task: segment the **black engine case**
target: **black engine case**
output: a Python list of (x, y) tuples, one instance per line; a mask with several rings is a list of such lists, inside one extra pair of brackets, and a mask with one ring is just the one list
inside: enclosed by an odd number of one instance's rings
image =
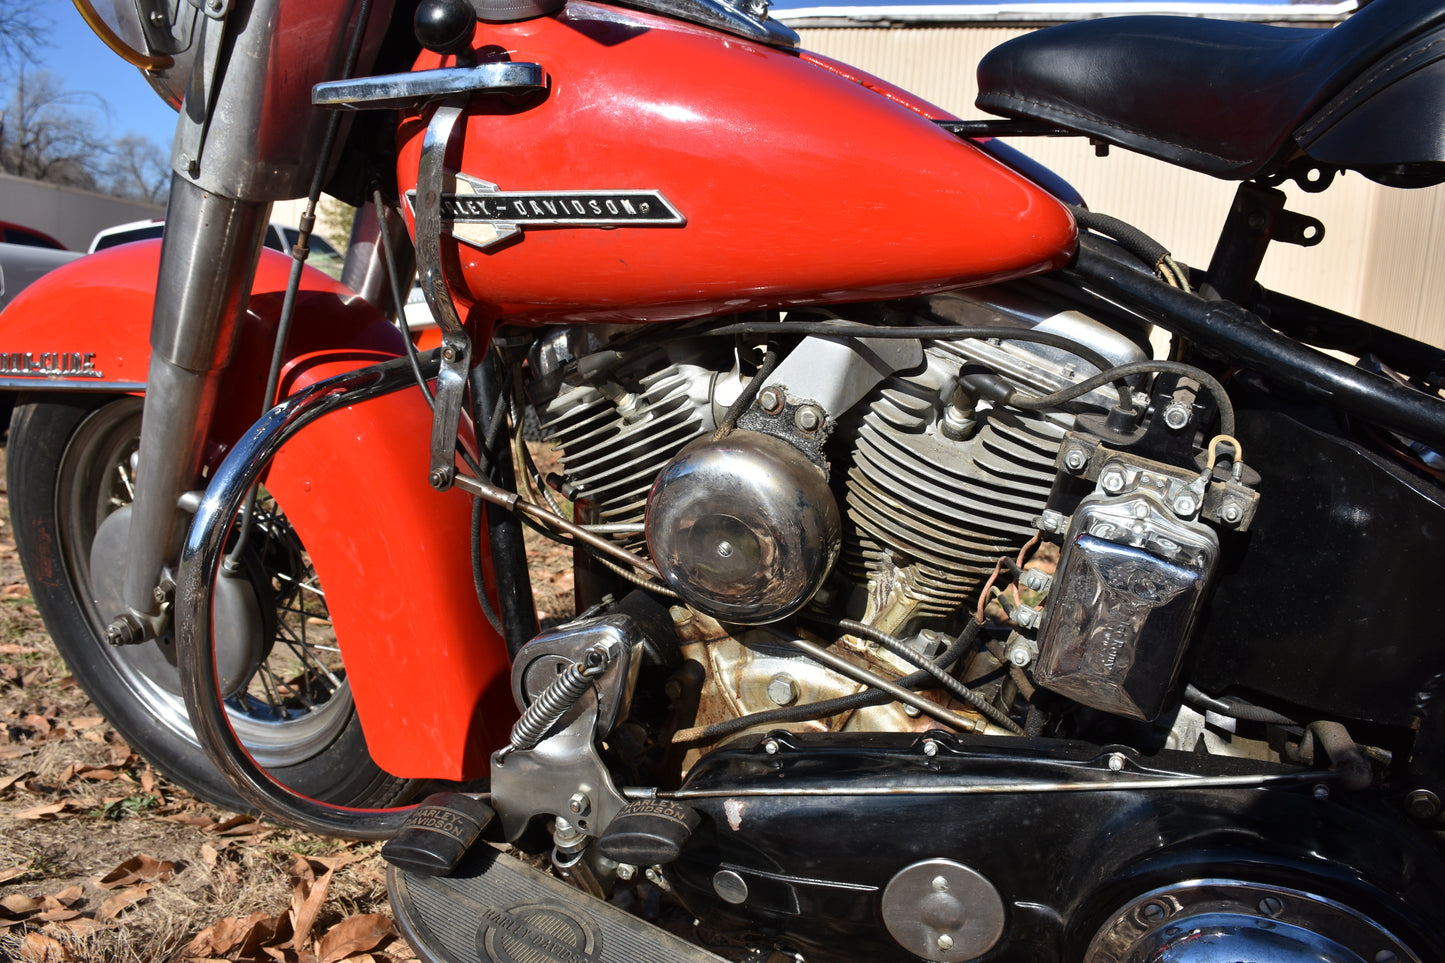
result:
[(811, 961), (918, 960), (890, 935), (882, 894), (901, 870), (926, 860), (949, 859), (979, 874), (1000, 897), (1004, 916), (1002, 935), (981, 959), (1040, 962), (1077, 959), (1106, 915), (1146, 890), (1185, 880), (1218, 877), (1293, 886), (1340, 901), (1383, 922), (1426, 958), (1445, 959), (1445, 938), (1413, 908), (1445, 906), (1445, 869), (1422, 835), (1373, 797), (1319, 789), (1309, 773), (1252, 762), (1169, 752), (1143, 759), (1125, 748), (1023, 739), (887, 734), (849, 737), (780, 733), (713, 752), (695, 767), (677, 796), (704, 816), (681, 858), (665, 869), (678, 898), (708, 927), (756, 945), (781, 940)]

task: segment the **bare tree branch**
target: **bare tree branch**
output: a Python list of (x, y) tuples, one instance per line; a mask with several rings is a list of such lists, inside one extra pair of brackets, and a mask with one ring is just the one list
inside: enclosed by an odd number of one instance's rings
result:
[(23, 177), (92, 189), (99, 186), (95, 171), (101, 168), (108, 150), (103, 129), (95, 116), (77, 109), (90, 102), (103, 110), (104, 102), (94, 93), (66, 91), (55, 76), (47, 72), (28, 73), (22, 65), (8, 106), (0, 118), (0, 170)]
[(138, 134), (130, 133), (119, 138), (109, 150), (104, 172), (104, 189), (114, 196), (160, 204), (168, 192), (170, 177), (168, 158), (157, 143)]
[(0, 0), (0, 68), (10, 69), (28, 63), (38, 63), (37, 52), (49, 43), (49, 34), (55, 24), (41, 12), (42, 4), (33, 0)]

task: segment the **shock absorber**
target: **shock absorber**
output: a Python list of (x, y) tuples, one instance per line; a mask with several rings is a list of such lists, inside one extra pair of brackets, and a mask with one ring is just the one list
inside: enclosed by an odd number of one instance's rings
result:
[(525, 711), (513, 727), (508, 745), (499, 750), (494, 758), (500, 765), (511, 752), (530, 749), (537, 745), (588, 690), (594, 679), (604, 673), (610, 663), (609, 655), (604, 645), (594, 645), (584, 652), (583, 660), (567, 666), (558, 677)]

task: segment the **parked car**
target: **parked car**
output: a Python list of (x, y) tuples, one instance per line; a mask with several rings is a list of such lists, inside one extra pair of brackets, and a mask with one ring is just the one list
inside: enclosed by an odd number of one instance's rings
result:
[[(164, 225), (163, 219), (152, 219), (123, 224), (104, 229), (95, 235), (88, 249), (90, 253), (122, 244), (161, 237)], [(310, 249), (309, 264), (334, 278), (339, 278), (344, 260), (343, 255), (320, 235), (312, 233), (309, 243)], [(273, 222), (267, 226), (265, 246), (288, 254), (299, 237), (298, 228)]]
[(4, 221), (0, 221), (0, 243), (63, 251), (67, 251), (66, 246), (51, 236), (35, 229)]
[(66, 249), (28, 243), (7, 242), (0, 242), (0, 309), (4, 308), (17, 293), (40, 276), (62, 264), (80, 257), (79, 253), (71, 252)]

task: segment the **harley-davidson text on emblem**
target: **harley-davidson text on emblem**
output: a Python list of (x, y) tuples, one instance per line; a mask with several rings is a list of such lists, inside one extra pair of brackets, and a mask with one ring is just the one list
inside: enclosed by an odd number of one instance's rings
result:
[(540, 902), (515, 905), (506, 909), (487, 908), (482, 911), (476, 941), (480, 959), (486, 963), (598, 963), (602, 949), (596, 925), (575, 909), (552, 903)]
[(94, 361), (96, 356), (95, 352), (57, 352), (0, 353), (0, 375), (36, 377), (51, 377), (62, 376), (88, 378), (103, 378), (103, 373), (95, 367)]
[[(485, 248), (518, 234), (525, 227), (581, 227), (610, 228), (628, 226), (678, 226), (686, 223), (685, 217), (657, 190), (502, 191), (494, 184), (463, 174), (456, 174), (455, 191), (441, 193), (439, 200), (441, 219), (455, 238), (480, 248)], [(415, 208), (415, 191), (408, 192), (408, 200)]]
[(521, 224), (613, 225), (631, 223), (675, 224), (681, 222), (681, 218), (666, 200), (657, 192), (568, 192), (511, 192), (492, 196), (444, 194), (441, 201), (443, 220), (504, 221)]

